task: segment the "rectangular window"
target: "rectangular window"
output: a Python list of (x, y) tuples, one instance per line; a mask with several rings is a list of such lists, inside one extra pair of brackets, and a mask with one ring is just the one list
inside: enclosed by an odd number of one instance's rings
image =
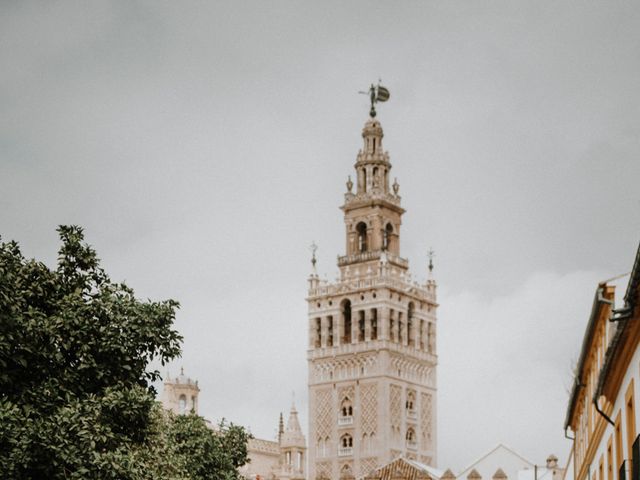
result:
[[(636, 435), (635, 428), (635, 420), (634, 397), (634, 383), (632, 379), (626, 392), (625, 397), (626, 410), (625, 414), (626, 418), (627, 450), (629, 456), (631, 456), (633, 443)], [(634, 472), (629, 472), (631, 478), (633, 478)]]
[(607, 443), (607, 480), (614, 480), (613, 471), (613, 455), (612, 436), (610, 436)]
[(624, 457), (622, 441), (621, 420), (621, 414), (619, 411), (615, 421), (615, 439), (616, 461), (616, 471), (620, 471)]

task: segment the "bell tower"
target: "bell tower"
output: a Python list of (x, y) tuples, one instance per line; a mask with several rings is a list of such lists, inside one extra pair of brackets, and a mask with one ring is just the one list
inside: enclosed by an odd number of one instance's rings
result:
[(412, 281), (408, 261), (400, 256), (400, 227), (403, 213), (397, 180), (390, 186), (391, 161), (382, 146), (383, 130), (379, 121), (372, 115), (362, 129), (363, 147), (358, 153), (355, 165), (355, 185), (349, 176), (343, 206), (346, 240), (346, 255), (338, 257), (339, 279), (334, 283), (321, 281), (315, 270), (315, 250), (313, 258), (313, 272), (309, 278), (308, 305), (309, 346), (308, 355), (309, 419), (309, 479), (355, 478), (369, 474), (373, 469), (398, 457), (414, 459), (432, 466), (436, 466), (436, 285), (430, 270), (426, 283)]

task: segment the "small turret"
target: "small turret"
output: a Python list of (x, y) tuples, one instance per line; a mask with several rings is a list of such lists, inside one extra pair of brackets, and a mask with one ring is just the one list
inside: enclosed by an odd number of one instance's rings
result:
[(161, 401), (164, 408), (178, 414), (186, 414), (192, 411), (197, 414), (198, 410), (198, 396), (200, 391), (197, 380), (194, 380), (186, 376), (182, 367), (181, 372), (179, 376), (172, 378), (168, 375), (164, 382)]
[(298, 417), (298, 413), (293, 403), (292, 405), (286, 427), (283, 433), (279, 437), (280, 449), (282, 457), (282, 470), (281, 479), (302, 480), (306, 478), (305, 466), (306, 462), (306, 441), (301, 429)]

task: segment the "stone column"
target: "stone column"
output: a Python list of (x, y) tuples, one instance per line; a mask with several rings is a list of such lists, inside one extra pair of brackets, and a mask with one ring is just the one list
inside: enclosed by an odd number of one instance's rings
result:
[(378, 338), (384, 340), (389, 340), (390, 336), (389, 327), (389, 308), (382, 306), (378, 308)]
[(324, 348), (327, 346), (327, 340), (328, 328), (327, 324), (328, 320), (326, 316), (322, 316), (324, 317), (321, 317), (321, 347)]
[(398, 343), (398, 335), (399, 331), (398, 324), (397, 313), (394, 309), (390, 309), (390, 313), (389, 318), (390, 324), (393, 323), (393, 325), (391, 329), (390, 338), (391, 341)]
[(351, 323), (351, 343), (354, 344), (358, 342), (358, 331), (359, 315), (357, 310), (353, 309), (352, 308)]
[(342, 336), (344, 328), (344, 322), (342, 313), (338, 311), (338, 314), (334, 318), (334, 345), (337, 346), (342, 344)]

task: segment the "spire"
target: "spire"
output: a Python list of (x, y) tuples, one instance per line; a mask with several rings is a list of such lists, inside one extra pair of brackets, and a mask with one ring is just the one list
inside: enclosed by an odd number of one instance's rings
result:
[(436, 284), (433, 273), (434, 266), (433, 259), (436, 256), (434, 251), (431, 247), (427, 253), (429, 261), (428, 264), (428, 272), (426, 285), (427, 289), (432, 290), (436, 288)]
[(298, 413), (296, 409), (294, 404), (292, 404), (288, 421), (287, 422), (287, 432), (302, 433), (298, 418)]
[(284, 433), (284, 423), (282, 411), (279, 416), (278, 436), (278, 443), (280, 444), (282, 440), (282, 437)]
[(302, 432), (298, 417), (298, 413), (295, 407), (295, 404), (292, 404), (286, 428), (282, 436), (281, 445), (283, 447), (305, 447), (306, 443), (305, 438)]

